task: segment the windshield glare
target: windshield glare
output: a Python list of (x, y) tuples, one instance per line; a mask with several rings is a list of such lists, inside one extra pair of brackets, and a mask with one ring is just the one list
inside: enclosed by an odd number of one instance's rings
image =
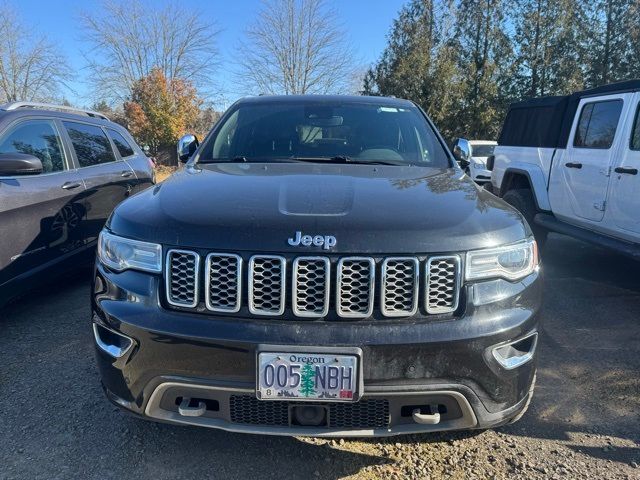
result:
[(443, 168), (450, 167), (448, 158), (441, 144), (426, 120), (417, 108), (354, 103), (295, 103), (289, 102), (265, 104), (240, 104), (231, 112), (204, 146), (198, 161), (203, 163), (229, 161), (243, 157), (248, 161), (274, 161), (299, 158), (321, 162), (337, 157), (346, 157), (359, 163), (376, 162), (404, 163)]

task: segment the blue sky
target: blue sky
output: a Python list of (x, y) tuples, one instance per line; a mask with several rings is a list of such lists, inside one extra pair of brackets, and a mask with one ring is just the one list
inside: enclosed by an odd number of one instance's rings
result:
[[(96, 8), (99, 4), (99, 0), (13, 0), (9, 0), (26, 24), (46, 33), (50, 40), (59, 46), (68, 59), (76, 75), (70, 85), (76, 93), (69, 92), (65, 94), (73, 104), (88, 105), (93, 102), (89, 96), (89, 89), (85, 82), (86, 78), (85, 62), (81, 52), (89, 49), (83, 41), (77, 27), (77, 18), (80, 11)], [(343, 21), (358, 57), (363, 64), (369, 64), (376, 60), (384, 48), (387, 34), (397, 13), (406, 0), (334, 0), (334, 6)], [(193, 8), (214, 19), (221, 31), (217, 38), (220, 55), (220, 72), (214, 83), (221, 86), (224, 96), (228, 102), (234, 101), (239, 95), (232, 86), (230, 58), (233, 58), (234, 48), (246, 25), (251, 22), (260, 4), (260, 0), (211, 0), (207, 1), (189, 0), (181, 0), (179, 4), (185, 8)], [(163, 4), (166, 0), (156, 0), (152, 3)]]

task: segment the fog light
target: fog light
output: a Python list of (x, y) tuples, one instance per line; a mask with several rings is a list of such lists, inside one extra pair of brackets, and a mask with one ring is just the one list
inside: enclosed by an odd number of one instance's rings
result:
[(493, 356), (503, 368), (510, 370), (518, 367), (526, 363), (532, 359), (534, 355), (538, 336), (537, 331), (507, 344), (501, 345), (493, 348), (492, 351)]

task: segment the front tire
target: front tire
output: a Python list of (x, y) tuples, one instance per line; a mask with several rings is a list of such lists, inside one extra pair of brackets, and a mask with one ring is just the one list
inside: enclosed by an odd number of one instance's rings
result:
[(534, 217), (538, 212), (533, 195), (532, 190), (525, 188), (508, 190), (503, 196), (503, 200), (512, 206), (524, 216), (533, 233), (539, 248), (541, 250), (546, 242), (548, 231), (534, 223)]

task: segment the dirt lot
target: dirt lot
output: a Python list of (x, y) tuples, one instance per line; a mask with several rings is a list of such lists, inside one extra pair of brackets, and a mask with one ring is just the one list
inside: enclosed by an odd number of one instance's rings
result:
[(0, 479), (109, 478), (383, 478), (593, 478), (640, 478), (640, 264), (564, 237), (552, 236), (545, 252), (546, 295), (540, 351), (538, 386), (530, 411), (520, 423), (494, 431), (400, 437), (383, 440), (321, 440), (241, 435), (203, 429), (156, 424), (132, 418), (112, 407), (102, 395), (94, 360), (89, 321), (87, 273), (59, 282), (0, 311)]

